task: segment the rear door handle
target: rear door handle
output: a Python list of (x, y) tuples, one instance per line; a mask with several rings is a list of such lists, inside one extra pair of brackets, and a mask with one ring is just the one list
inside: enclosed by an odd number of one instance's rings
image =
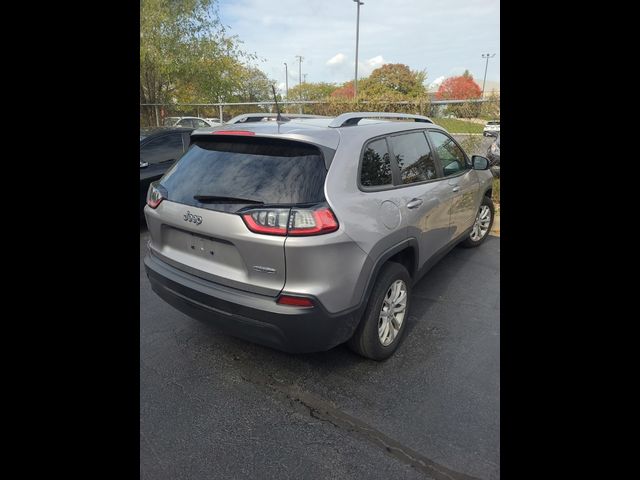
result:
[(455, 186), (452, 190), (454, 193), (459, 191), (460, 190), (459, 186)]
[(422, 205), (423, 204), (423, 200), (419, 198), (415, 198), (410, 201), (406, 205), (408, 209), (413, 209), (418, 207)]

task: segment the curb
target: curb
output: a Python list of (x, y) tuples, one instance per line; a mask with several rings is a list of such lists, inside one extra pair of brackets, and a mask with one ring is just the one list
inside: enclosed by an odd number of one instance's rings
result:
[(495, 236), (500, 237), (500, 216), (499, 211), (495, 216), (491, 231), (490, 230), (489, 234)]

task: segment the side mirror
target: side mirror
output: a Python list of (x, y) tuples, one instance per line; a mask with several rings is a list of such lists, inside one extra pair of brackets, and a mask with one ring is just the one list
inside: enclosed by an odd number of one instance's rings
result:
[(149, 163), (147, 162), (140, 161), (139, 164), (140, 162), (139, 168), (145, 168), (149, 166)]
[(478, 170), (487, 170), (489, 167), (489, 161), (487, 158), (477, 155), (473, 155), (472, 157), (472, 161), (473, 169)]

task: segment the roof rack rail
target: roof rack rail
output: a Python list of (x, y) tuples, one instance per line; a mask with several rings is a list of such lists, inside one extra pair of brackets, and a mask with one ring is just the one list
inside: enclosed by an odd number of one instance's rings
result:
[[(254, 112), (256, 113), (241, 114), (224, 123), (230, 124), (237, 123), (243, 123), (249, 121), (260, 121), (265, 118), (277, 118), (277, 113)], [(327, 118), (329, 117), (318, 115), (305, 114), (285, 113), (281, 114), (282, 121), (286, 121), (291, 119), (300, 118)]]
[(337, 128), (340, 127), (357, 125), (361, 119), (370, 118), (385, 118), (408, 119), (412, 119), (417, 122), (434, 123), (431, 119), (425, 116), (401, 113), (381, 112), (347, 112), (336, 117), (330, 122), (329, 127)]

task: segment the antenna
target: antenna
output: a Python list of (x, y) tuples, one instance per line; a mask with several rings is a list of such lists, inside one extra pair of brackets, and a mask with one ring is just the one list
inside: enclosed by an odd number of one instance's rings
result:
[(276, 107), (277, 113), (276, 121), (282, 121), (281, 115), (278, 103), (274, 85), (272, 83), (272, 90)]

